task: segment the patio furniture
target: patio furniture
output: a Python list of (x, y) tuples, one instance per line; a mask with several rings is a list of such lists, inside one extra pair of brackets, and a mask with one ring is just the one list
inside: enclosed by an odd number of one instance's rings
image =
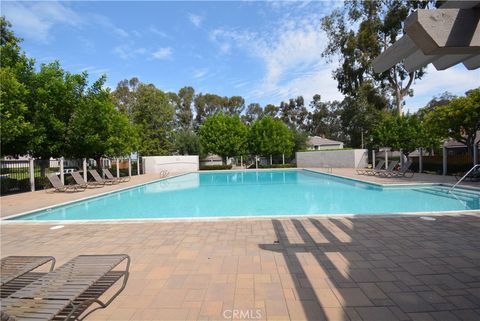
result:
[(375, 167), (374, 169), (370, 168), (356, 169), (357, 174), (361, 175), (365, 175), (370, 172), (377, 170), (379, 170), (384, 166), (385, 162), (384, 160), (380, 160)]
[(59, 192), (66, 192), (71, 191), (75, 192), (80, 191), (84, 191), (85, 187), (77, 184), (67, 185), (63, 184), (56, 174), (52, 174), (46, 177), (48, 178), (48, 179), (54, 189), (54, 191)]
[(160, 174), (160, 178), (166, 178), (169, 174), (168, 170), (162, 169), (164, 170), (161, 170), (159, 174)]
[[(96, 310), (107, 307), (125, 288), (129, 276), (130, 258), (127, 254), (114, 254), (110, 255), (81, 255), (74, 258), (54, 271), (50, 272), (1, 301), (1, 310), (5, 315), (18, 320), (82, 320)], [(98, 299), (109, 289), (123, 277), (121, 285), (107, 301)], [(120, 270), (118, 268), (123, 262), (127, 262), (125, 268)], [(87, 311), (95, 302), (98, 306)]]
[(101, 177), (99, 173), (95, 170), (89, 170), (90, 173), (95, 180), (96, 182), (105, 184), (109, 184), (113, 185), (114, 184), (118, 184), (119, 182), (118, 180), (114, 179), (105, 179)]
[(86, 182), (80, 174), (79, 172), (72, 172), (71, 175), (74, 179), (75, 181), (78, 185), (86, 188), (91, 187), (97, 188), (99, 187), (103, 187), (104, 185), (104, 183), (94, 182)]
[(55, 258), (51, 256), (7, 256), (9, 257), (2, 258), (0, 262), (0, 297), (3, 298), (7, 297), (13, 293), (26, 286), (45, 274), (45, 272), (34, 271), (50, 262), (50, 267), (49, 271), (53, 270), (55, 263)]
[(118, 180), (120, 182), (126, 182), (130, 180), (130, 176), (118, 177), (118, 178), (113, 176), (113, 174), (109, 171), (110, 170), (106, 168), (102, 170), (104, 171), (103, 172), (108, 179), (113, 180)]
[(459, 176), (455, 176), (458, 182), (463, 176), (465, 176), (465, 177), (464, 180), (473, 181), (471, 182), (480, 181), (480, 167), (477, 166), (476, 168), (470, 171), (471, 172), (466, 175)]
[(398, 164), (400, 162), (396, 161), (393, 161), (389, 163), (388, 167), (384, 170), (374, 170), (366, 174), (369, 175), (374, 176), (376, 175), (385, 176), (390, 174)]
[[(414, 175), (414, 173), (410, 168), (413, 163), (412, 161), (408, 161), (404, 163), (404, 165), (397, 171), (392, 171), (388, 173), (384, 173), (383, 175), (388, 178), (393, 177), (403, 177), (412, 178)], [(411, 177), (410, 175), (411, 173)]]

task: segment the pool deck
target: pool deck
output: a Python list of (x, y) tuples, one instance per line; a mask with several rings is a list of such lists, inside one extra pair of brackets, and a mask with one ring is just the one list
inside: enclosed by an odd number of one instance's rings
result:
[[(0, 247), (1, 257), (12, 255), (54, 255), (58, 266), (79, 254), (127, 253), (132, 257), (131, 275), (125, 290), (108, 308), (94, 312), (86, 320), (290, 320), (366, 321), (413, 320), (480, 320), (480, 215), (477, 211), (458, 214), (438, 214), (434, 221), (424, 220), (418, 215), (280, 218), (266, 219), (241, 219), (225, 221), (199, 221), (165, 222), (155, 221), (133, 222), (99, 222), (67, 224), (62, 228), (51, 230), (52, 222), (0, 224), (1, 240)], [(155, 180), (157, 175), (141, 175), (122, 185), (73, 194), (49, 194), (44, 191), (1, 197), (2, 215), (6, 209), (12, 214)], [(412, 178), (401, 181), (431, 183), (431, 176), (416, 175)], [(360, 178), (353, 170), (333, 169), (335, 174)], [(385, 183), (378, 178), (367, 177), (369, 181)]]

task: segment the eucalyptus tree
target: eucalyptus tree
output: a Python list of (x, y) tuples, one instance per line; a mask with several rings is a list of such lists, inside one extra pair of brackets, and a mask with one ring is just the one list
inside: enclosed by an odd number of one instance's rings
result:
[(244, 116), (242, 116), (243, 121), (248, 125), (250, 125), (257, 120), (262, 118), (263, 116), (263, 110), (259, 103), (252, 103), (248, 105), (248, 106)]
[(333, 77), (338, 81), (338, 88), (343, 94), (355, 97), (358, 90), (364, 81), (371, 81), (375, 87), (386, 88), (393, 98), (395, 109), (401, 114), (403, 110), (403, 101), (405, 96), (413, 94), (412, 85), (414, 80), (422, 78), (424, 74), (424, 69), (412, 72), (407, 72), (402, 63), (398, 63), (388, 70), (380, 74), (373, 73), (372, 61), (384, 50), (396, 42), (403, 34), (404, 20), (416, 9), (432, 6), (435, 1), (430, 0), (416, 1), (380, 0), (376, 1), (366, 0), (345, 0), (343, 8), (334, 10), (329, 16), (322, 18), (322, 27), (328, 38), (327, 45), (323, 55), (331, 60), (339, 60), (340, 64), (338, 68), (333, 71)]

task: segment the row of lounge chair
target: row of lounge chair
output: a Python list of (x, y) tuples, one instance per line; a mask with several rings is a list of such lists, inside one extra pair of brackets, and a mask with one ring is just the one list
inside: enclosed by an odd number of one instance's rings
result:
[(410, 178), (414, 176), (414, 172), (410, 168), (412, 164), (412, 161), (406, 161), (398, 170), (397, 167), (400, 162), (396, 161), (391, 161), (386, 169), (382, 169), (385, 164), (385, 160), (380, 160), (376, 167), (372, 169), (365, 168), (363, 169), (356, 169), (357, 174), (362, 175), (368, 175), (373, 176), (377, 175), (377, 176), (389, 178), (396, 177), (408, 177)]
[(102, 178), (98, 172), (94, 169), (89, 171), (94, 180), (95, 181), (85, 181), (79, 172), (72, 172), (71, 175), (75, 181), (75, 184), (63, 184), (56, 174), (54, 174), (47, 176), (55, 192), (65, 192), (74, 191), (72, 192), (83, 191), (90, 187), (96, 188), (128, 181), (130, 180), (130, 176), (120, 177), (118, 178), (113, 176), (111, 172), (107, 169), (104, 169), (103, 172), (106, 178)]
[[(96, 310), (107, 307), (125, 288), (129, 276), (130, 258), (127, 254), (113, 254), (109, 255), (81, 255), (72, 259), (58, 268), (54, 269), (55, 263), (55, 258), (48, 256), (9, 256), (1, 260), (0, 286), (1, 302), (1, 320), (82, 320)], [(118, 281), (123, 278), (120, 286), (115, 292), (112, 288), (113, 293), (106, 301), (99, 298)], [(45, 268), (49, 268), (49, 272), (37, 272)]]

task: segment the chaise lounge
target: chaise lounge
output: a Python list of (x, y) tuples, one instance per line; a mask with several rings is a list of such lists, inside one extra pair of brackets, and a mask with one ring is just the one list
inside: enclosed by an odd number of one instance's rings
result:
[(96, 182), (104, 185), (107, 184), (112, 184), (110, 185), (117, 184), (120, 182), (116, 179), (105, 179), (101, 177), (99, 173), (95, 170), (89, 170), (90, 173)]
[(113, 174), (109, 171), (110, 170), (106, 168), (102, 170), (104, 171), (103, 172), (106, 177), (111, 180), (118, 180), (120, 182), (126, 182), (130, 180), (130, 176), (118, 177), (118, 178), (113, 176)]
[(79, 172), (72, 172), (71, 175), (74, 179), (77, 184), (85, 188), (92, 187), (96, 188), (100, 187), (103, 187), (104, 185), (105, 184), (94, 181), (96, 182), (91, 182), (85, 181)]
[(3, 299), (34, 281), (45, 274), (44, 272), (39, 272), (37, 269), (50, 264), (50, 273), (53, 269), (55, 264), (55, 258), (51, 256), (7, 256), (9, 257), (2, 258), (0, 262), (0, 297)]
[(84, 191), (86, 187), (77, 184), (67, 185), (66, 185), (60, 180), (56, 174), (52, 174), (46, 177), (48, 178), (48, 179), (51, 184), (54, 191), (59, 192), (66, 192), (71, 191), (75, 192), (80, 191)]
[[(125, 288), (129, 276), (130, 258), (126, 253), (116, 255), (79, 255), (52, 272), (48, 273), (7, 297), (1, 300), (2, 318), (34, 320), (82, 320), (96, 310), (107, 307)], [(102, 301), (98, 298), (123, 277), (121, 286), (106, 302)], [(124, 270), (114, 270), (125, 262), (127, 262)], [(99, 305), (87, 311), (94, 303)]]
[(376, 168), (368, 168), (356, 169), (357, 174), (361, 175), (365, 175), (376, 170), (378, 171), (379, 170), (384, 166), (385, 162), (384, 160), (380, 160), (375, 167)]

